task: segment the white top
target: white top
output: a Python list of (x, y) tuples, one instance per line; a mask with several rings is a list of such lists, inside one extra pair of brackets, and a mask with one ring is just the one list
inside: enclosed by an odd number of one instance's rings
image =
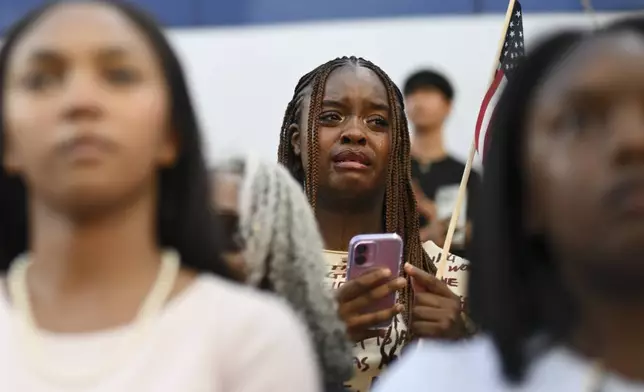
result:
[[(308, 337), (303, 326), (285, 304), (272, 296), (230, 283), (212, 275), (200, 275), (193, 284), (168, 304), (162, 313), (154, 322), (140, 348), (112, 374), (99, 381), (101, 385), (80, 389), (86, 392), (256, 392), (262, 391), (297, 392), (320, 392), (320, 384), (315, 357)], [(70, 388), (63, 385), (52, 385), (52, 381), (39, 378), (27, 364), (21, 354), (25, 349), (19, 345), (24, 341), (17, 338), (15, 318), (8, 298), (4, 294), (0, 299), (0, 386), (3, 391), (22, 392), (70, 392)], [(130, 327), (125, 327), (93, 333), (73, 334), (46, 333), (42, 341), (48, 359), (60, 366), (83, 369), (86, 364), (92, 369), (100, 366)]]
[[(490, 340), (483, 336), (467, 342), (450, 344), (424, 341), (419, 350), (413, 348), (382, 377), (374, 392), (395, 392), (402, 391), (427, 392), (432, 391), (469, 392), (507, 392), (511, 391), (532, 392), (595, 392), (590, 390), (593, 374), (591, 363), (564, 348), (554, 348), (537, 358), (531, 366), (524, 383), (519, 386), (512, 386), (505, 381), (502, 375), (497, 353)], [(644, 384), (635, 384), (610, 374), (602, 385), (601, 392), (644, 392)]]

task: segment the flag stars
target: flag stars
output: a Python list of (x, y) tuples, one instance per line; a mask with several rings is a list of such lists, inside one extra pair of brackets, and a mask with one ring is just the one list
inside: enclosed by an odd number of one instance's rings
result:
[[(506, 22), (503, 32), (504, 43), (497, 59), (498, 63), (496, 69), (505, 80), (511, 80), (518, 66), (519, 60), (525, 56), (522, 12), (520, 0), (515, 0), (512, 4), (512, 9), (509, 14), (510, 18)], [(478, 118), (482, 118), (492, 113), (494, 109), (494, 105), (488, 106), (494, 96), (500, 92), (499, 84), (492, 84), (484, 101)], [(488, 126), (482, 124), (477, 124), (476, 133), (476, 143), (477, 147), (482, 147), (481, 141), (485, 141), (487, 136)], [(480, 155), (483, 151), (477, 148)]]
[(499, 69), (505, 72), (508, 77), (516, 67), (516, 63), (520, 58), (524, 56), (524, 44), (523, 25), (521, 17), (522, 12), (517, 2), (512, 13), (512, 17), (506, 26), (505, 37), (502, 50), (500, 54), (500, 62)]

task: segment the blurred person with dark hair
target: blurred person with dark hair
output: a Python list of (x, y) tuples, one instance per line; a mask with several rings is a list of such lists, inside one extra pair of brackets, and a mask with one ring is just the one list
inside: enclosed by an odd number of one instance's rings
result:
[(0, 250), (2, 296), (0, 302), (0, 380), (5, 391), (56, 392), (75, 390), (115, 392), (214, 391), (319, 391), (318, 376), (310, 341), (297, 317), (280, 301), (236, 284), (220, 255), (218, 224), (210, 206), (208, 174), (204, 164), (198, 127), (181, 66), (159, 27), (142, 12), (124, 3), (94, 2), (48, 3), (25, 16), (7, 33), (0, 54)]
[[(405, 81), (403, 90), (407, 108), (408, 117), (412, 126), (413, 137), (411, 150), (412, 164), (412, 175), (420, 217), (420, 234), (423, 242), (430, 240), (439, 246), (443, 245), (449, 221), (452, 214), (465, 165), (446, 152), (443, 136), (444, 126), (451, 111), (455, 93), (451, 82), (443, 75), (433, 70), (422, 70), (413, 74)], [(479, 187), (480, 179), (477, 173), (472, 172), (468, 183), (467, 194), (454, 236), (451, 252), (465, 257), (465, 248), (470, 236), (469, 231)]]
[(314, 216), (303, 190), (284, 167), (277, 163), (268, 163), (252, 157), (229, 159), (217, 165), (212, 174), (214, 186), (213, 202), (220, 220), (225, 223), (224, 242), (224, 256), (241, 279), (247, 284), (278, 295), (286, 300), (307, 324), (308, 330), (314, 341), (326, 392), (341, 391), (345, 382), (353, 375), (352, 348), (346, 334), (346, 327), (337, 314), (337, 306), (332, 293), (324, 284), (326, 273), (322, 239)]
[[(538, 45), (523, 59), (501, 97), (491, 129), (494, 134), (486, 160), (480, 217), (476, 224), (471, 279), (471, 312), (486, 335), (460, 346), (442, 346), (431, 342), (401, 361), (384, 382), (379, 392), (447, 390), (454, 391), (550, 391), (627, 392), (644, 391), (644, 199), (644, 20), (640, 17), (621, 21), (598, 32), (561, 32)], [(430, 383), (418, 373), (430, 366), (433, 372)]]

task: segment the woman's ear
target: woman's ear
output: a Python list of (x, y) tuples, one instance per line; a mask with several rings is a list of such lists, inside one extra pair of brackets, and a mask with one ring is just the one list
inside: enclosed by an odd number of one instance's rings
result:
[(296, 124), (291, 124), (289, 127), (289, 133), (291, 133), (291, 146), (295, 155), (299, 157), (300, 155), (301, 157), (301, 134), (299, 126)]

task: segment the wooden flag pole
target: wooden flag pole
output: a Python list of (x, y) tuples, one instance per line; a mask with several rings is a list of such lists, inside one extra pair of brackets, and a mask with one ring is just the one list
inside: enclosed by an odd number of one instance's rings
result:
[(590, 16), (592, 24), (593, 24), (593, 28), (597, 29), (599, 26), (598, 18), (592, 3), (592, 0), (580, 0), (583, 10)]
[[(459, 188), (455, 205), (451, 217), (443, 248), (440, 255), (436, 276), (441, 280), (444, 276), (447, 263), (447, 259), (455, 230), (463, 203), (474, 158), (476, 154), (476, 137), (474, 136)], [(501, 56), (509, 24), (512, 16), (515, 0), (510, 0), (506, 13), (504, 25), (496, 56), (497, 61)], [(498, 66), (496, 60), (492, 75), (492, 81), (494, 80)]]
[[(447, 258), (451, 245), (452, 239), (459, 216), (471, 170), (476, 151), (476, 136), (474, 135), (468, 158), (465, 167), (459, 188), (456, 203), (452, 213), (444, 245), (439, 257), (436, 278), (443, 279), (447, 263)], [(515, 4), (515, 0), (510, 0), (506, 13), (502, 34), (499, 43), (496, 57), (497, 61), (501, 56), (509, 24), (512, 17), (512, 12)], [(495, 61), (490, 85), (494, 80), (498, 66)], [(423, 341), (419, 340), (415, 349), (420, 350), (423, 345)]]

